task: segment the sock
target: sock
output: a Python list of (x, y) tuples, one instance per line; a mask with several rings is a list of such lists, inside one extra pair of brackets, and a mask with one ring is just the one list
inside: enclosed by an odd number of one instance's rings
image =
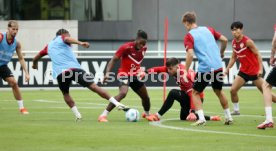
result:
[(74, 114), (76, 117), (77, 118), (81, 118), (81, 115), (78, 110), (76, 106), (73, 106), (71, 109)]
[(230, 110), (229, 108), (225, 109), (224, 110), (225, 118), (230, 119), (232, 119), (231, 115)]
[(239, 103), (233, 103), (234, 112), (235, 111), (239, 111)]
[(24, 109), (23, 100), (19, 100), (17, 101), (19, 108), (19, 109), (23, 109), (23, 107)]
[(120, 103), (113, 97), (112, 97), (108, 100), (116, 106), (118, 106)]
[(149, 114), (150, 116), (149, 111), (144, 111), (144, 113), (148, 116)]
[(162, 114), (161, 116), (158, 112), (155, 114), (159, 117), (157, 118), (161, 118)]
[(199, 120), (204, 121), (206, 121), (206, 119), (205, 119), (203, 110), (201, 109), (202, 110), (198, 110), (197, 113), (199, 117)]
[(109, 112), (110, 111), (108, 111), (105, 109), (100, 116), (107, 116)]
[(273, 122), (272, 115), (272, 107), (265, 107), (266, 119), (267, 124), (269, 122)]

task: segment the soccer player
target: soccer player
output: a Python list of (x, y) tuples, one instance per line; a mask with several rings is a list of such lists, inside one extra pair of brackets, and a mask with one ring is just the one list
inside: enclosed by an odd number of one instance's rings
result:
[[(185, 120), (194, 121), (198, 119), (198, 115), (196, 113), (195, 115), (195, 110), (192, 98), (192, 88), (194, 80), (195, 75), (194, 71), (190, 69), (188, 73), (184, 74), (185, 69), (185, 65), (179, 63), (179, 60), (175, 58), (169, 58), (166, 63), (166, 66), (162, 66), (156, 67), (151, 68), (146, 71), (148, 74), (161, 73), (169, 73), (170, 76), (173, 76), (179, 86), (181, 90), (175, 89), (170, 90), (170, 91), (167, 97), (160, 110), (156, 113), (146, 117), (149, 121), (159, 121), (161, 117), (162, 116), (171, 108), (175, 100), (177, 100), (180, 104), (181, 108), (180, 115), (180, 120)], [(219, 121), (221, 117), (217, 116), (205, 116), (205, 119), (208, 120)], [(203, 101), (204, 97), (203, 91), (200, 95), (201, 100)]]
[[(128, 91), (128, 88), (131, 87), (134, 92), (142, 99), (142, 105), (144, 109), (143, 117), (146, 118), (145, 117), (149, 115), (150, 105), (150, 98), (149, 98), (145, 84), (137, 78), (138, 71), (140, 70), (140, 65), (142, 62), (147, 49), (146, 45), (147, 41), (147, 34), (146, 32), (142, 30), (138, 30), (137, 35), (135, 41), (128, 42), (122, 45), (117, 51), (113, 57), (109, 62), (107, 66), (103, 83), (105, 83), (110, 76), (110, 72), (117, 61), (121, 60), (120, 68), (119, 68), (118, 72), (118, 76), (117, 76), (120, 83), (119, 89), (119, 93), (115, 98), (116, 100), (121, 101), (126, 95)], [(114, 108), (113, 104), (109, 103), (107, 107), (98, 118), (99, 123), (100, 122), (108, 122), (107, 117), (108, 113)]]
[(16, 51), (19, 61), (25, 73), (25, 81), (28, 82), (30, 77), (29, 76), (23, 54), (22, 53), (21, 47), (21, 43), (15, 39), (18, 32), (19, 27), (17, 22), (13, 20), (12, 20), (8, 22), (8, 31), (5, 33), (0, 33), (0, 78), (1, 78), (7, 82), (12, 88), (15, 99), (16, 99), (19, 106), (19, 109), (22, 114), (29, 114), (29, 113), (23, 104), (23, 101), (19, 87), (11, 71), (8, 67), (7, 65), (10, 61), (11, 60), (14, 53)]
[(103, 98), (108, 100), (120, 109), (125, 109), (126, 107), (111, 96), (104, 90), (96, 85), (93, 81), (93, 77), (82, 69), (73, 52), (70, 44), (77, 44), (87, 48), (89, 47), (89, 43), (76, 40), (70, 37), (70, 35), (68, 31), (64, 29), (57, 30), (56, 36), (46, 47), (37, 54), (33, 60), (33, 69), (37, 69), (38, 60), (44, 56), (48, 54), (52, 62), (52, 68), (53, 72), (52, 74), (53, 78), (57, 79), (59, 87), (63, 95), (65, 101), (75, 115), (77, 121), (82, 118), (72, 98), (69, 93), (69, 89), (72, 81), (74, 81), (96, 93)]
[[(196, 23), (196, 16), (194, 12), (187, 12), (183, 15), (182, 22), (188, 31), (184, 38), (184, 43), (186, 50), (186, 73), (188, 73), (190, 67), (193, 60), (193, 55), (195, 54), (198, 60), (199, 64), (198, 70), (193, 87), (192, 94), (193, 101), (199, 117), (198, 121), (193, 124), (193, 125), (197, 126), (201, 125), (205, 125), (206, 121), (204, 114), (200, 97), (200, 94), (211, 81), (213, 90), (219, 99), (225, 114), (225, 124), (228, 125), (233, 122), (228, 105), (228, 102), (226, 97), (222, 90), (223, 82), (223, 75), (222, 60), (227, 44), (227, 38), (216, 31), (212, 27), (198, 26)], [(217, 40), (221, 41), (221, 48), (220, 51), (216, 43), (216, 39)]]
[(272, 47), (270, 61), (270, 65), (274, 67), (273, 68), (270, 72), (267, 78), (264, 82), (262, 86), (263, 91), (263, 95), (265, 107), (266, 120), (264, 122), (257, 126), (258, 129), (273, 128), (274, 126), (274, 124), (272, 114), (272, 86), (276, 86), (276, 70), (275, 61), (276, 43), (276, 25), (275, 23), (274, 30), (275, 30), (274, 35), (272, 42)]
[[(224, 74), (226, 75), (228, 74), (230, 69), (234, 64), (237, 59), (240, 63), (240, 67), (239, 72), (234, 81), (231, 87), (230, 94), (231, 92), (231, 98), (233, 105), (234, 111), (230, 114), (235, 115), (240, 115), (239, 106), (239, 101), (238, 92), (241, 87), (248, 81), (252, 81), (255, 86), (262, 92), (262, 87), (263, 81), (264, 81), (262, 77), (263, 71), (262, 62), (262, 58), (259, 52), (254, 43), (250, 38), (243, 34), (243, 23), (239, 21), (237, 21), (232, 23), (231, 28), (232, 34), (234, 38), (232, 42), (232, 47), (233, 51), (232, 56), (229, 62)], [(273, 100), (275, 100), (276, 102), (276, 98), (274, 95)]]

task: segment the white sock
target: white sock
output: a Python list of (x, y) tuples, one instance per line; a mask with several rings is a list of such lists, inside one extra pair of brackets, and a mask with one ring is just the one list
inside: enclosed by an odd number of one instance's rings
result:
[(272, 115), (272, 107), (265, 107), (266, 118), (266, 122), (273, 122)]
[(24, 109), (23, 100), (19, 100), (17, 101), (19, 108), (19, 109), (23, 109), (23, 107)]
[(230, 119), (232, 119), (231, 115), (230, 110), (229, 108), (225, 109), (224, 110), (225, 118)]
[(78, 110), (76, 106), (73, 106), (71, 109), (74, 114), (76, 117), (77, 118), (81, 118), (81, 115)]
[(107, 116), (109, 113), (110, 112), (105, 109), (100, 116)]
[(197, 113), (199, 117), (199, 120), (204, 121), (206, 121), (206, 119), (205, 119), (203, 110), (201, 109), (202, 110), (198, 110)]
[(118, 106), (120, 103), (113, 97), (112, 97), (108, 100), (116, 106)]
[(144, 113), (148, 116), (149, 114), (150, 116), (149, 111), (144, 111)]
[(161, 115), (157, 112), (156, 115), (159, 117), (157, 118), (161, 118)]
[(239, 103), (233, 103), (234, 112), (235, 111), (239, 111)]

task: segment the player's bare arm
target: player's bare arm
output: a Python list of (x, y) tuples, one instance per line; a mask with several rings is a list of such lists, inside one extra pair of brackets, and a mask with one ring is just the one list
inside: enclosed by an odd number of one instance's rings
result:
[(221, 42), (220, 55), (221, 53), (221, 58), (224, 58), (224, 53), (226, 49), (228, 41), (228, 39), (223, 35), (222, 34), (218, 40)]
[(21, 46), (20, 42), (17, 42), (16, 52), (20, 63), (24, 72), (25, 72), (25, 81), (28, 82), (30, 78), (29, 74), (27, 70), (27, 68), (24, 57), (22, 53)]
[(275, 56), (276, 48), (276, 33), (275, 31), (274, 36), (272, 42), (271, 56), (270, 59), (270, 65), (275, 66), (275, 63), (274, 65), (275, 61), (275, 57), (273, 56)]
[(224, 73), (224, 75), (226, 75), (230, 72), (229, 71), (233, 66), (237, 59), (237, 57), (236, 53), (233, 52), (228, 64), (226, 69)]
[(102, 83), (105, 83), (108, 78), (109, 78), (109, 74), (112, 69), (114, 65), (120, 58), (115, 55), (114, 55), (110, 61), (109, 61), (106, 69), (104, 78)]
[(32, 68), (34, 69), (38, 69), (38, 61), (44, 56), (39, 53), (33, 58), (33, 63)]
[(187, 74), (188, 72), (193, 60), (194, 50), (192, 49), (188, 49), (186, 52), (186, 63), (185, 66), (186, 64), (185, 70)]
[(259, 69), (258, 76), (262, 76), (263, 72), (262, 59), (262, 58), (257, 48), (252, 40), (247, 40), (246, 44), (249, 49), (257, 56), (259, 64)]
[(75, 44), (77, 44), (83, 46), (85, 48), (89, 48), (90, 44), (87, 42), (83, 42), (70, 37), (65, 37), (64, 40), (66, 43)]

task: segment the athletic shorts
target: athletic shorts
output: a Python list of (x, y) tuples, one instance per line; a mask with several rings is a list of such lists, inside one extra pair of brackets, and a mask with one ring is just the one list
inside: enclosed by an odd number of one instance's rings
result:
[(221, 90), (223, 85), (223, 72), (224, 71), (221, 70), (217, 71), (206, 73), (197, 72), (196, 74), (195, 81), (193, 85), (193, 89), (199, 92), (203, 92), (203, 91), (210, 82), (211, 84), (213, 89)]
[(275, 86), (276, 86), (276, 67), (273, 67), (273, 68), (268, 75), (266, 79), (266, 83), (267, 81), (270, 85)]
[(3, 65), (1, 66), (0, 67), (0, 78), (2, 78), (4, 80), (9, 77), (13, 77), (13, 73), (11, 71), (8, 67), (7, 65)]
[(143, 86), (145, 85), (144, 82), (139, 81), (137, 77), (135, 76), (131, 76), (133, 77), (118, 77), (119, 83), (120, 81), (120, 86), (125, 85), (129, 86), (131, 87), (133, 91), (137, 91), (138, 90)]
[(239, 71), (238, 75), (244, 79), (246, 83), (247, 82), (250, 81), (254, 81), (258, 79), (258, 75), (249, 75), (240, 71)]
[(84, 70), (80, 69), (71, 69), (69, 70), (64, 72), (60, 74), (57, 78), (58, 83), (60, 90), (64, 93), (69, 93), (69, 89), (72, 82), (73, 81), (74, 81), (80, 84), (81, 86), (86, 87), (87, 87), (94, 83), (93, 79), (94, 79), (90, 74), (85, 72)]

